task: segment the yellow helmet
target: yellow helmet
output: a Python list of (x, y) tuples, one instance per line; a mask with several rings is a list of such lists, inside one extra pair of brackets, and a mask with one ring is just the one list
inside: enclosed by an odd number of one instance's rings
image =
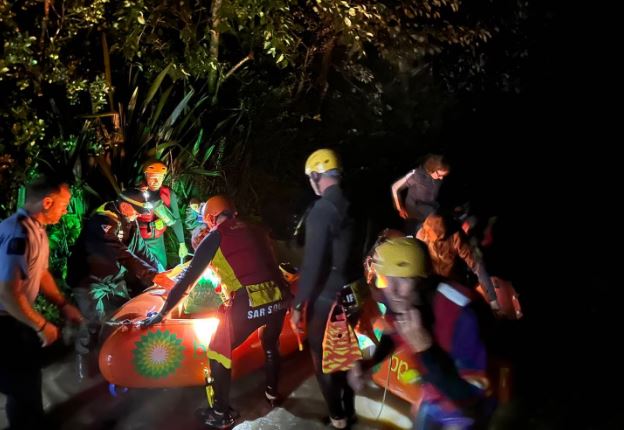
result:
[(313, 152), (308, 158), (305, 164), (305, 174), (309, 177), (313, 172), (321, 174), (333, 170), (341, 169), (341, 164), (338, 156), (332, 149), (320, 149)]
[(403, 237), (390, 239), (378, 246), (373, 257), (373, 268), (376, 274), (385, 276), (400, 277), (424, 277), (428, 276), (427, 257), (424, 247), (419, 244), (417, 240), (412, 238)]
[(166, 174), (168, 170), (167, 166), (163, 163), (158, 161), (153, 161), (155, 162), (150, 162), (145, 165), (144, 169), (144, 173), (147, 174)]

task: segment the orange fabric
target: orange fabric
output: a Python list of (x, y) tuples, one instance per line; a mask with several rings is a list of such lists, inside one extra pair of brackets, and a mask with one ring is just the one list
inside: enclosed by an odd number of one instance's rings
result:
[(352, 368), (357, 360), (361, 360), (362, 356), (354, 330), (349, 324), (344, 310), (341, 305), (334, 303), (328, 317), (323, 342), (322, 369), (323, 373), (331, 373), (339, 371), (346, 371)]

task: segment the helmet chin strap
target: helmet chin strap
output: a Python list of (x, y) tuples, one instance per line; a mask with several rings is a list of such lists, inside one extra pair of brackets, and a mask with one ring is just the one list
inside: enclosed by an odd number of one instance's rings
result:
[(311, 185), (313, 189), (314, 193), (321, 197), (321, 191), (319, 183), (321, 178), (321, 175), (317, 172), (311, 172), (310, 176), (309, 177), (311, 180)]

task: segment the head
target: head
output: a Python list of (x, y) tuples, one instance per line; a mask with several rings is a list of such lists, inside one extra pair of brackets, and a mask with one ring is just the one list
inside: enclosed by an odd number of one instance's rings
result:
[(435, 242), (435, 241), (447, 239), (450, 233), (449, 228), (451, 225), (450, 221), (448, 217), (439, 212), (434, 212), (427, 216), (423, 223), (422, 227), (421, 227), (424, 238), (423, 240), (427, 243)]
[(324, 191), (331, 186), (340, 183), (342, 166), (338, 156), (332, 149), (319, 149), (311, 154), (306, 161), (305, 166), (305, 173), (309, 178), (310, 184), (315, 193), (320, 196), (323, 195)]
[(67, 208), (69, 204), (71, 197), (70, 189), (67, 183), (47, 178), (41, 178), (26, 186), (26, 196), (25, 207), (34, 219), (38, 221), (43, 225), (57, 224), (63, 215), (67, 213)]
[(445, 178), (450, 172), (450, 166), (447, 161), (442, 155), (430, 154), (426, 158), (423, 164), (426, 172), (435, 180), (441, 180)]
[(117, 208), (126, 221), (131, 222), (135, 221), (138, 216), (149, 211), (149, 203), (146, 203), (143, 193), (137, 189), (128, 189), (121, 192), (117, 200)]
[(382, 293), (386, 304), (393, 313), (404, 313), (412, 307), (417, 299), (419, 286), (423, 284), (428, 276), (427, 254), (422, 244), (415, 239), (403, 237), (390, 239), (378, 246), (374, 253), (372, 266), (377, 277), (376, 286)]
[(234, 204), (228, 197), (221, 195), (217, 195), (207, 199), (204, 209), (203, 219), (207, 226), (212, 229), (227, 219), (235, 217), (237, 214)]
[(189, 202), (189, 206), (193, 211), (198, 212), (199, 212), (200, 208), (200, 200), (196, 198), (191, 198)]
[(144, 172), (146, 181), (148, 188), (152, 191), (156, 191), (160, 189), (162, 185), (168, 170), (166, 165), (159, 161), (152, 161), (145, 164)]

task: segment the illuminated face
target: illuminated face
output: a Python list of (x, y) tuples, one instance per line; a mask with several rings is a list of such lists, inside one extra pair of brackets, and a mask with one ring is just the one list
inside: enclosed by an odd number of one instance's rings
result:
[(378, 275), (377, 282), (377, 286), (383, 293), (387, 304), (394, 313), (403, 313), (409, 310), (414, 304), (416, 297), (416, 278), (393, 277), (391, 276)]
[(42, 203), (42, 215), (41, 219), (43, 224), (48, 225), (56, 224), (60, 221), (61, 217), (67, 213), (67, 208), (71, 198), (71, 194), (69, 188), (65, 185), (63, 185), (58, 193), (51, 194), (43, 198)]
[(431, 173), (431, 177), (435, 180), (442, 180), (449, 174), (449, 170), (439, 169)]
[(208, 227), (210, 229), (214, 228), (217, 224), (217, 217), (214, 216), (206, 213), (204, 213), (203, 220), (204, 222)]
[(165, 175), (166, 174), (156, 173), (146, 173), (145, 175), (148, 188), (152, 191), (156, 191), (160, 189), (162, 185)]

